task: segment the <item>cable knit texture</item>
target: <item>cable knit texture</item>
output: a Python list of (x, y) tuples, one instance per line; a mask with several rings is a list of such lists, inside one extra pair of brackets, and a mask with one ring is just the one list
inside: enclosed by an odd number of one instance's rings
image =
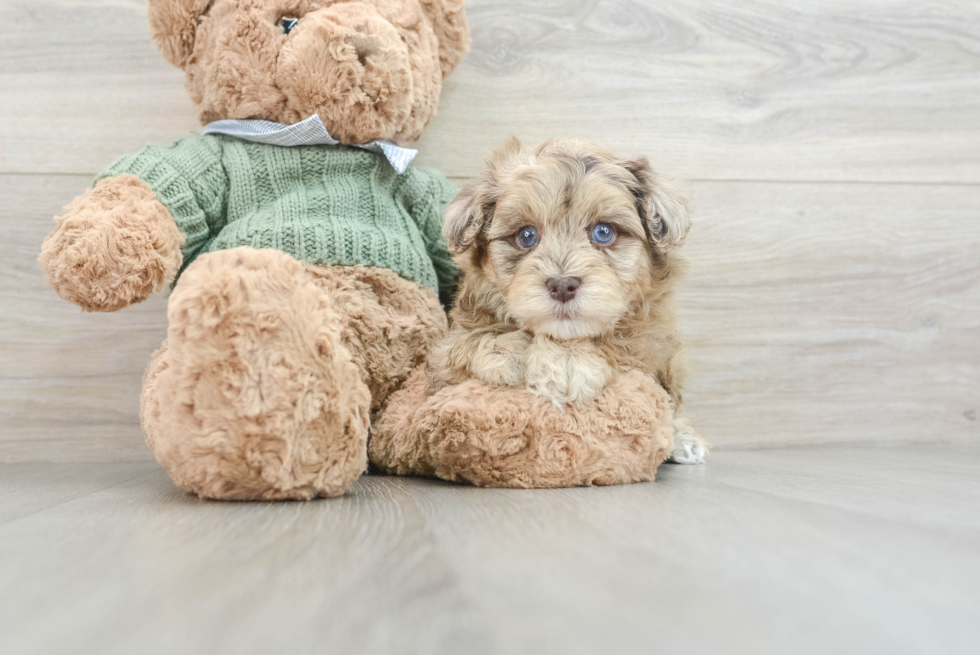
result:
[(220, 135), (186, 137), (169, 147), (150, 146), (136, 154), (122, 157), (105, 170), (98, 179), (128, 174), (133, 175), (150, 187), (174, 218), (185, 239), (182, 251), (185, 268), (198, 254), (244, 246), (276, 249), (313, 264), (373, 266), (390, 269), (407, 279), (438, 291), (443, 302), (450, 303), (457, 272), (440, 231), (444, 206), (455, 197), (457, 190), (439, 171), (414, 166), (399, 176), (382, 156), (345, 147), (321, 146), (280, 147), (254, 143)]

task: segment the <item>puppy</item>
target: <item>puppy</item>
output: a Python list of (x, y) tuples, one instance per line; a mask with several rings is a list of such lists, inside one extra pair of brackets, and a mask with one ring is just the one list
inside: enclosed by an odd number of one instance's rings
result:
[[(442, 231), (462, 273), (447, 337), (431, 352), (431, 391), (475, 377), (493, 384), (522, 387), (558, 405), (589, 402), (617, 373), (635, 368), (655, 378), (671, 396), (676, 410), (680, 407), (684, 368), (674, 306), (674, 284), (684, 265), (677, 253), (691, 226), (685, 198), (665, 179), (653, 171), (646, 159), (622, 160), (598, 145), (579, 139), (553, 139), (531, 149), (514, 138), (490, 156), (486, 170), (448, 206)], [(675, 421), (675, 461), (701, 462), (706, 448), (685, 420)]]

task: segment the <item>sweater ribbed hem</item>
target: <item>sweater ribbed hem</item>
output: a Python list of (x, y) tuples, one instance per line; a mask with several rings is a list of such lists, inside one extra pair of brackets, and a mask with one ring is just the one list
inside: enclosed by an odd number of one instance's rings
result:
[(279, 226), (274, 230), (247, 231), (235, 230), (233, 225), (226, 229), (207, 247), (209, 252), (244, 246), (249, 246), (258, 249), (275, 249), (286, 253), (299, 260), (315, 264), (349, 266), (362, 265), (390, 269), (407, 279), (438, 292), (440, 286), (432, 261), (418, 252), (414, 246), (405, 240), (369, 230), (363, 231), (348, 229), (338, 236), (328, 225), (315, 225)]

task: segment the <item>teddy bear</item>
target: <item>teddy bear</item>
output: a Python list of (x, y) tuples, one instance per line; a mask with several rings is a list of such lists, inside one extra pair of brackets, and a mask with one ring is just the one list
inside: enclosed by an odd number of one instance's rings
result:
[(186, 73), (186, 87), (205, 130), (166, 147), (151, 147), (117, 160), (98, 176), (93, 186), (69, 204), (44, 242), (39, 260), (57, 294), (87, 311), (119, 311), (170, 285), (167, 339), (152, 356), (143, 379), (140, 414), (146, 442), (176, 484), (207, 499), (304, 499), (341, 495), (366, 468), (369, 427), (387, 398), (404, 384), (448, 326), (444, 306), (450, 302), (457, 272), (441, 232), (443, 209), (458, 191), (440, 172), (408, 165), (415, 152), (404, 145), (417, 139), (436, 112), (443, 80), (459, 64), (470, 44), (463, 0), (148, 0), (152, 40), (166, 59)]

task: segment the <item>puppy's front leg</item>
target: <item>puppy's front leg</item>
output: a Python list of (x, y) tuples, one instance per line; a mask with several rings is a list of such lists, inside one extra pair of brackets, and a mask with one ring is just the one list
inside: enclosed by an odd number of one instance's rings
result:
[(672, 455), (668, 461), (679, 464), (703, 464), (708, 451), (709, 444), (693, 429), (689, 420), (674, 418), (672, 424), (674, 445)]
[(457, 384), (470, 378), (475, 377), (491, 384), (519, 387), (524, 385), (524, 355), (531, 338), (526, 332), (519, 330), (503, 333), (486, 330), (462, 331), (450, 331), (447, 338), (433, 354), (432, 367), (436, 372), (430, 385), (430, 393), (450, 384)]
[(586, 342), (557, 342), (544, 335), (537, 335), (526, 353), (525, 376), (528, 390), (540, 397), (549, 400), (559, 407), (569, 403), (584, 403), (594, 398), (612, 378), (613, 372), (607, 361), (595, 353), (591, 345)]

